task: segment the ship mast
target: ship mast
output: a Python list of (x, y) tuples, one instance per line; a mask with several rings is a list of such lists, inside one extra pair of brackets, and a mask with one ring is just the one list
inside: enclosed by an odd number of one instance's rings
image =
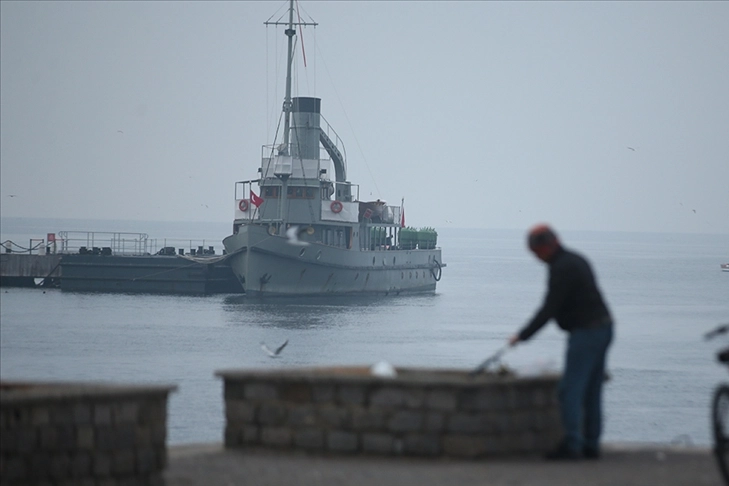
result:
[(284, 119), (284, 140), (279, 149), (279, 155), (290, 155), (289, 150), (290, 122), (292, 107), (291, 92), (293, 55), (293, 40), (296, 33), (294, 26), (317, 26), (315, 22), (309, 23), (301, 21), (294, 23), (294, 0), (290, 0), (288, 13), (289, 13), (288, 23), (278, 22), (265, 22), (264, 25), (286, 25), (285, 35), (288, 37), (287, 46), (287, 69), (285, 93), (285, 97), (283, 105)]
[(283, 108), (285, 116), (284, 131), (284, 155), (289, 155), (289, 138), (290, 120), (292, 104), (291, 97), (291, 75), (293, 59), (293, 39), (296, 33), (293, 27), (293, 4), (294, 0), (290, 0), (289, 18), (288, 28), (285, 30), (285, 34), (288, 38), (287, 72), (286, 79), (286, 88)]

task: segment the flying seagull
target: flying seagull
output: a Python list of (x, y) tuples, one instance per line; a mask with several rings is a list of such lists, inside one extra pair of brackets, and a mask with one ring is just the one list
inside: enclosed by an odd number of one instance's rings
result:
[(636, 151), (636, 149), (632, 147), (628, 146), (627, 148), (632, 151)]
[(283, 344), (274, 350), (273, 351), (263, 342), (259, 343), (261, 344), (261, 348), (270, 356), (268, 357), (274, 358), (279, 357), (281, 351), (285, 348), (288, 343), (288, 338)]
[(306, 231), (306, 228), (299, 229), (299, 226), (293, 226), (286, 230), (287, 243), (297, 246), (306, 246), (310, 244), (305, 241), (299, 240), (299, 235)]

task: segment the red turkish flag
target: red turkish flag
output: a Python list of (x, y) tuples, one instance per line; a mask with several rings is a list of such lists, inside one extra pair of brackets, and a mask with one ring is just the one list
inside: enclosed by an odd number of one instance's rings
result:
[(264, 199), (255, 194), (251, 189), (250, 194), (251, 203), (257, 207), (258, 208), (264, 201)]

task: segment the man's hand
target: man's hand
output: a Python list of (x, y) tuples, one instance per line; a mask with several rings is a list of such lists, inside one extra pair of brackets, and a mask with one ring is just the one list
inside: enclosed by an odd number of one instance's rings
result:
[(516, 335), (511, 336), (508, 341), (509, 345), (513, 347), (514, 346), (520, 341), (520, 338), (518, 334), (514, 334)]

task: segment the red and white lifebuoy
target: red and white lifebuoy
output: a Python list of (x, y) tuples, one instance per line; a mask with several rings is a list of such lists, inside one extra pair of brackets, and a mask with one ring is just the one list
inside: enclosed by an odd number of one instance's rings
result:
[(333, 213), (339, 213), (341, 212), (343, 208), (343, 204), (339, 201), (336, 200), (331, 203), (330, 208)]
[(249, 205), (247, 200), (246, 199), (242, 199), (239, 203), (239, 207), (240, 211), (245, 212), (248, 210)]

